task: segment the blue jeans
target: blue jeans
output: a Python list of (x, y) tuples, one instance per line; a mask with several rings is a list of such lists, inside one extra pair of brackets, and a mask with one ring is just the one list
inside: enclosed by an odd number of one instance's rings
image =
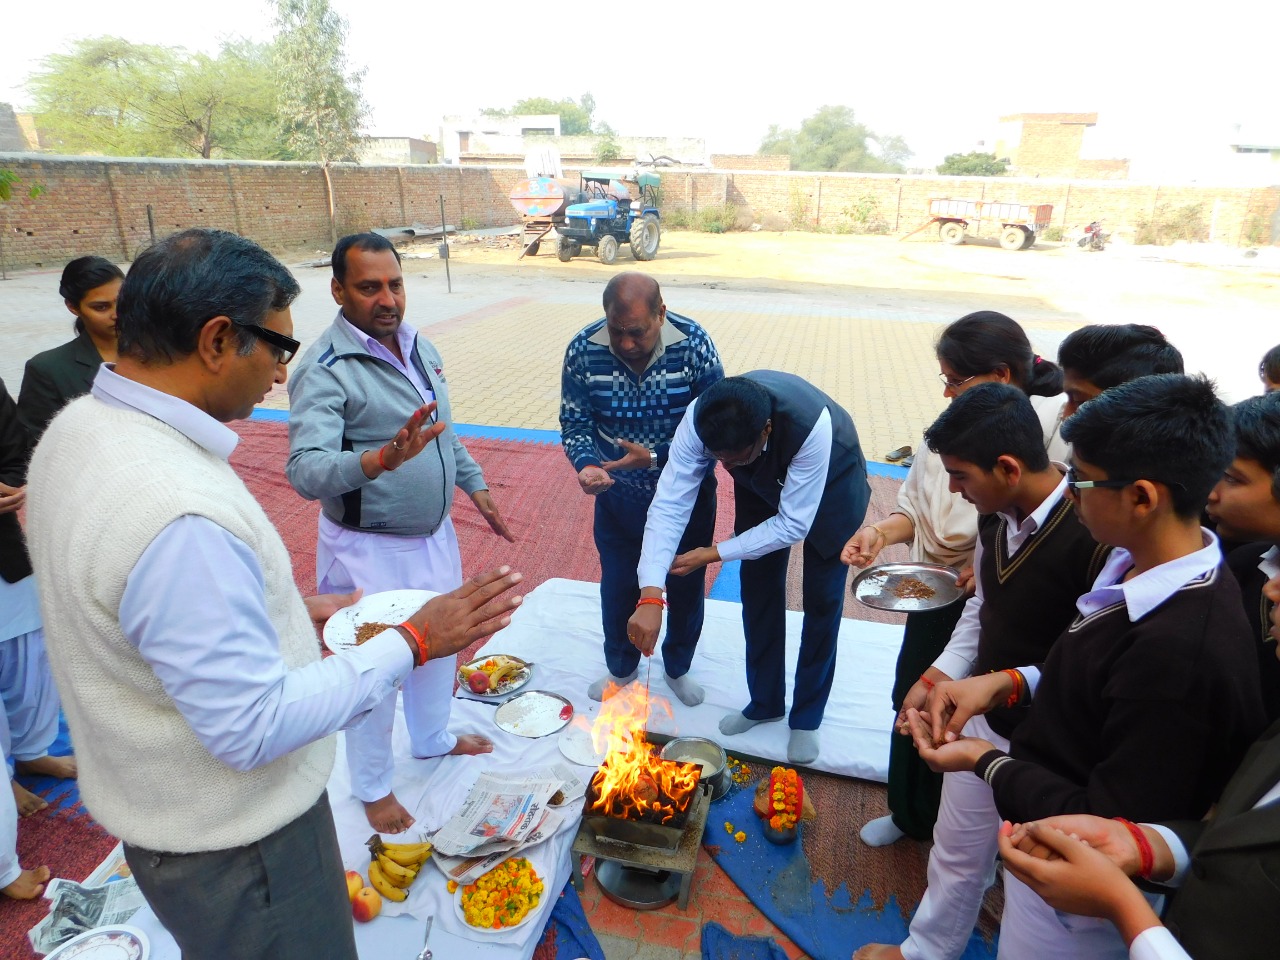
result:
[[(640, 652), (627, 638), (627, 622), (635, 609), (640, 594), (637, 572), (649, 502), (622, 495), (613, 487), (595, 498), (594, 537), (601, 564), (600, 594), (605, 660), (612, 676), (627, 677), (639, 664)], [(668, 605), (662, 655), (666, 674), (676, 679), (688, 672), (704, 620), (705, 568), (685, 577), (669, 576), (666, 583)], [(716, 485), (713, 477), (701, 486), (677, 553), (713, 543), (716, 512)]]

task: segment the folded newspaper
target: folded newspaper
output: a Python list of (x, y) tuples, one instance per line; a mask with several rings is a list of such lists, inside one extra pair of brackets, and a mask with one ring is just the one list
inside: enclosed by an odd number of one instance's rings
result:
[(122, 849), (118, 844), (105, 861), (82, 883), (56, 878), (48, 883), (43, 897), (51, 901), (50, 912), (27, 934), (35, 953), (47, 954), (75, 936), (98, 927), (125, 923), (146, 903), (124, 860)]
[(463, 884), (472, 882), (515, 852), (534, 846), (556, 833), (565, 817), (550, 806), (551, 798), (556, 797), (559, 806), (566, 806), (585, 794), (585, 786), (568, 765), (558, 764), (550, 769), (526, 777), (484, 773), (478, 778), (459, 811), (432, 836), (434, 862), (449, 878)]

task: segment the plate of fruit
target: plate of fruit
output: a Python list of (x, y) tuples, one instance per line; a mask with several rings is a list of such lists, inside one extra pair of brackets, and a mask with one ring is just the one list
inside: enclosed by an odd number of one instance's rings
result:
[(531, 678), (533, 664), (513, 656), (502, 654), (493, 654), (470, 661), (459, 668), (457, 676), (459, 686), (472, 695), (484, 698), (503, 697), (525, 686)]
[(474, 883), (459, 887), (454, 902), (455, 912), (469, 930), (487, 934), (499, 934), (522, 927), (536, 915), (543, 892), (543, 882), (530, 862), (524, 857), (514, 857), (506, 860), (477, 879)]

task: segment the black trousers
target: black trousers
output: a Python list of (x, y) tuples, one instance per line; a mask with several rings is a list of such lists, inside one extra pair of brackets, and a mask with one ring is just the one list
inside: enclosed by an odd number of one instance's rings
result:
[(258, 842), (240, 848), (191, 854), (164, 853), (124, 844), (125, 859), (149, 905), (180, 947), (184, 960), (357, 960), (350, 903), (344, 879), (344, 870), (327, 793), (322, 795), (310, 810)]
[[(895, 825), (908, 836), (923, 841), (931, 839), (939, 808), (942, 775), (931, 770), (920, 757), (911, 738), (899, 734), (895, 728), (891, 733), (888, 775), (888, 804)], [(902, 644), (896, 666), (892, 702), (895, 712), (900, 711), (906, 695), (922, 674), (945, 648), (965, 606), (962, 600), (936, 610), (908, 614)]]

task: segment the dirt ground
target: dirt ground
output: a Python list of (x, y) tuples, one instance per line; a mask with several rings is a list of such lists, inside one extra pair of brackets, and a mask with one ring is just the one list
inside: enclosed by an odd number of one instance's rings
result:
[(1114, 242), (1101, 252), (1086, 252), (1069, 243), (1041, 242), (1028, 251), (1002, 251), (994, 239), (976, 239), (959, 246), (944, 245), (926, 233), (902, 242), (894, 237), (759, 232), (710, 234), (671, 230), (664, 233), (657, 260), (637, 265), (624, 245), (614, 265), (606, 266), (588, 254), (562, 265), (546, 241), (538, 256), (517, 261), (518, 246), (500, 247), (493, 238), (459, 238), (452, 255), (456, 262), (490, 265), (517, 273), (601, 281), (621, 269), (641, 269), (659, 278), (699, 279), (707, 286), (768, 289), (825, 286), (833, 296), (850, 287), (957, 304), (957, 310), (983, 309), (985, 298), (1024, 300), (1037, 319), (1057, 318), (1072, 324), (1138, 322), (1156, 325), (1182, 349), (1190, 367), (1211, 374), (1232, 399), (1257, 392), (1256, 365), (1263, 352), (1280, 340), (1276, 311), (1280, 304), (1280, 249), (1268, 248), (1249, 258), (1242, 250), (1204, 245), (1144, 248)]

